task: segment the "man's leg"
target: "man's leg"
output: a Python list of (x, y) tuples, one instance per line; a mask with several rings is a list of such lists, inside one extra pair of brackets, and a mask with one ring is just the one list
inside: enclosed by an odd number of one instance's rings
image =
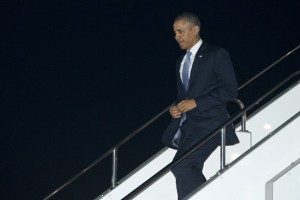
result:
[[(205, 161), (210, 155), (218, 146), (218, 142), (216, 140), (212, 140), (186, 158), (177, 165), (171, 169), (171, 170), (174, 175), (176, 179), (176, 183), (178, 198), (180, 200), (182, 199), (206, 181), (206, 179), (202, 172), (203, 166)], [(200, 141), (185, 141), (181, 146), (174, 158), (174, 160), (182, 155), (194, 145)]]

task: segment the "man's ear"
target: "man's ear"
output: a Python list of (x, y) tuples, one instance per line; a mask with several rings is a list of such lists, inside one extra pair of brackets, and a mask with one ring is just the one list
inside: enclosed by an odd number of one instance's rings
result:
[(194, 26), (193, 29), (193, 31), (196, 35), (199, 34), (200, 30), (200, 27), (198, 26)]

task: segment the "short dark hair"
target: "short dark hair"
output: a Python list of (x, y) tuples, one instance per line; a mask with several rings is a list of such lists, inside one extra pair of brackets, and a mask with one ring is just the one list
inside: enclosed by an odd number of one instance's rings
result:
[(194, 26), (199, 26), (200, 29), (201, 25), (201, 24), (199, 19), (197, 15), (194, 14), (189, 12), (184, 12), (186, 13), (183, 13), (177, 16), (174, 21), (175, 22), (179, 20), (183, 20), (188, 22), (192, 24)]

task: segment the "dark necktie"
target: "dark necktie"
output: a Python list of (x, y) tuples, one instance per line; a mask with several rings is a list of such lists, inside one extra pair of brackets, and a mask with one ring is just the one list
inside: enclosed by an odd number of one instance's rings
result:
[(182, 74), (182, 81), (185, 87), (185, 88), (187, 92), (189, 81), (189, 71), (191, 63), (190, 59), (191, 53), (190, 51), (187, 51), (185, 60), (183, 65)]

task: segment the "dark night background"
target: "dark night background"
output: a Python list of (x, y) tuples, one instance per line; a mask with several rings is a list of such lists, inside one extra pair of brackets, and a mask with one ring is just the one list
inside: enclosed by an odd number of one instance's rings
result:
[[(20, 1), (1, 1), (1, 116), (1, 199), (41, 199), (78, 173), (137, 128), (171, 104), (176, 95), (175, 76), (175, 62), (182, 53), (175, 41), (172, 26), (174, 17), (187, 10), (198, 14), (202, 22), (202, 29), (201, 33), (203, 40), (226, 48), (230, 53), (240, 86), (273, 62), (295, 47), (300, 43), (300, 1), (227, 1), (223, 0), (197, 1), (153, 1), (82, 0), (66, 1), (62, 0)], [(134, 140), (120, 149), (119, 179), (136, 167), (147, 158), (163, 147), (160, 137), (170, 118), (166, 115)], [(52, 199), (93, 199), (107, 189), (110, 184), (110, 157), (103, 163)], [(300, 68), (299, 50), (252, 84), (241, 91), (239, 97), (247, 105), (272, 87), (272, 85)]]

